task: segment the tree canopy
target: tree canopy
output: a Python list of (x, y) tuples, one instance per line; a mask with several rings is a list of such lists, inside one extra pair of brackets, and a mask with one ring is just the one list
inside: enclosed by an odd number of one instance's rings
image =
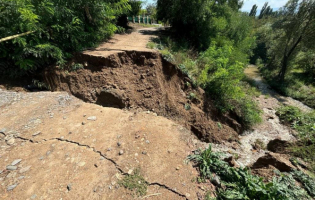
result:
[(66, 58), (69, 57), (71, 52), (82, 50), (86, 47), (94, 46), (99, 42), (111, 36), (117, 29), (115, 25), (117, 16), (130, 10), (130, 6), (127, 0), (79, 0), (75, 2), (68, 0), (0, 0), (0, 38), (3, 38), (14, 35), (29, 32), (27, 35), (0, 43), (0, 70), (2, 74), (6, 74), (9, 70), (11, 75), (17, 75), (26, 73), (28, 71), (36, 70), (39, 66), (47, 65), (52, 62), (57, 62), (57, 64), (63, 64)]

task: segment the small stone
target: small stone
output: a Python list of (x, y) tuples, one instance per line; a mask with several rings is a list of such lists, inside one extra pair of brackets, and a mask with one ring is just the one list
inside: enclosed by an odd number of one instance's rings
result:
[(67, 133), (70, 134), (72, 134), (72, 132)]
[(17, 178), (20, 180), (26, 178), (24, 177), (26, 176), (21, 176)]
[(117, 146), (121, 146), (121, 143), (119, 142), (117, 142)]
[(218, 176), (216, 176), (210, 181), (216, 186), (221, 186), (221, 184), (220, 180)]
[(17, 168), (17, 166), (8, 165), (6, 168), (8, 170), (16, 170)]
[(119, 155), (123, 155), (124, 153), (123, 149), (122, 151), (121, 149), (119, 152)]
[(84, 114), (83, 117), (86, 117), (86, 114)]
[(145, 151), (142, 152), (143, 155), (147, 155), (147, 152)]
[(31, 196), (31, 199), (34, 199), (38, 196), (35, 194)]
[(105, 160), (105, 158), (104, 157), (100, 157), (100, 160)]
[(97, 168), (99, 166), (96, 164), (93, 165)]
[(3, 170), (0, 170), (0, 174), (2, 174)]
[(148, 140), (146, 140), (146, 143), (149, 144), (151, 142)]
[(59, 137), (62, 139), (64, 139), (64, 136)]
[(21, 146), (25, 146), (25, 143), (23, 142), (22, 141)]
[(70, 191), (71, 190), (71, 186), (73, 185), (69, 184), (67, 186), (67, 190)]
[(111, 151), (113, 149), (111, 148), (107, 148), (107, 151)]
[(136, 158), (138, 155), (138, 153), (135, 153)]
[(82, 125), (85, 125), (85, 122), (82, 122)]
[(9, 145), (13, 145), (15, 143), (15, 139), (13, 137), (8, 140), (5, 142)]
[(158, 116), (157, 113), (153, 113), (154, 116)]
[(39, 131), (35, 133), (31, 136), (36, 136), (42, 133)]
[(6, 131), (5, 127), (4, 129), (3, 127), (1, 130), (0, 128), (0, 133), (5, 133)]
[(7, 191), (10, 191), (14, 189), (17, 185), (18, 184), (13, 184), (15, 185), (11, 185), (7, 187)]
[(111, 184), (108, 188), (111, 190), (112, 188)]
[(28, 167), (21, 168), (19, 172), (19, 173), (23, 173), (28, 171), (31, 167), (32, 166), (26, 166)]
[(44, 158), (44, 156), (42, 156), (38, 159), (41, 160), (45, 159)]
[(128, 172), (129, 175), (131, 175), (133, 171), (131, 168)]
[(87, 163), (83, 162), (79, 162), (78, 165), (79, 166), (81, 167), (85, 165)]
[(181, 168), (180, 164), (179, 166), (176, 167), (176, 170), (180, 170)]
[(51, 151), (47, 151), (46, 154), (47, 156), (51, 154)]
[(147, 114), (150, 114), (150, 111), (147, 111)]
[(68, 118), (66, 117), (65, 115), (63, 118), (64, 120)]
[(91, 116), (87, 118), (87, 120), (96, 121), (96, 116)]
[(10, 164), (13, 166), (14, 166), (21, 162), (23, 160), (21, 159), (17, 159), (15, 160)]
[(16, 176), (16, 172), (11, 172), (5, 177), (8, 178), (14, 178)]

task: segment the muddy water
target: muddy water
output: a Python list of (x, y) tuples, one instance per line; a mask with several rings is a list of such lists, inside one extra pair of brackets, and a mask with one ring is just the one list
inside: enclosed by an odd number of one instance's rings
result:
[(245, 131), (239, 138), (239, 148), (235, 148), (235, 146), (228, 143), (225, 144), (213, 145), (213, 149), (216, 151), (221, 151), (225, 152), (229, 155), (233, 155), (237, 154), (238, 159), (235, 162), (241, 166), (249, 166), (256, 162), (258, 158), (263, 157), (268, 150), (266, 149), (257, 150), (253, 147), (257, 141), (261, 142), (266, 146), (271, 140), (278, 139), (286, 141), (294, 141), (295, 137), (293, 135), (291, 129), (281, 124), (278, 117), (275, 113), (277, 108), (281, 105), (281, 103), (298, 107), (302, 110), (307, 112), (313, 110), (302, 103), (291, 98), (282, 96), (270, 89), (270, 88), (260, 75), (258, 70), (256, 66), (250, 65), (245, 70), (245, 75), (254, 80), (258, 89), (263, 93), (255, 99), (263, 112), (262, 116), (263, 122), (255, 127), (249, 131)]

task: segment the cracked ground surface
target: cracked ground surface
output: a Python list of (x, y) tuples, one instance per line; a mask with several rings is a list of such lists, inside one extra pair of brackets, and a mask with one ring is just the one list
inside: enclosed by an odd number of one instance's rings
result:
[[(199, 175), (196, 170), (191, 164), (184, 161), (194, 148), (194, 137), (191, 133), (181, 126), (160, 116), (140, 110), (132, 112), (113, 108), (105, 108), (97, 105), (86, 103), (64, 92), (17, 93), (8, 91), (0, 91), (0, 199), (7, 199), (135, 199), (139, 198), (126, 189), (119, 186), (118, 182), (137, 168), (141, 169), (142, 175), (149, 184), (146, 199), (196, 199), (210, 189), (211, 185), (201, 186), (191, 181)], [(15, 165), (16, 169), (8, 171), (7, 167), (16, 159), (23, 159)]]

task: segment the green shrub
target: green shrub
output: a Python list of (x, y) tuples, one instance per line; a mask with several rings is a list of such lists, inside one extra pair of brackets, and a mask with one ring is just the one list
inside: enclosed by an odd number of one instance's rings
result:
[(119, 0), (112, 2), (101, 0), (96, 2), (92, 0), (80, 1), (75, 2), (68, 0), (61, 1), (59, 0), (48, 0), (44, 1), (32, 0), (25, 1), (15, 0), (5, 0), (0, 2), (0, 21), (1, 25), (0, 38), (4, 38), (10, 36), (22, 33), (30, 32), (29, 34), (10, 40), (0, 43), (0, 75), (5, 75), (18, 76), (32, 72), (41, 67), (48, 66), (53, 63), (60, 65), (64, 64), (66, 59), (72, 56), (71, 54), (76, 51), (80, 51), (88, 47), (92, 47), (110, 37), (117, 29), (116, 24), (116, 17), (127, 11), (130, 7), (127, 0)]
[(217, 187), (217, 199), (221, 200), (249, 199), (258, 199), (265, 200), (270, 199), (281, 200), (310, 199), (310, 197), (304, 189), (297, 186), (293, 176), (289, 174), (282, 174), (278, 172), (279, 177), (274, 177), (272, 181), (273, 182), (265, 183), (262, 178), (251, 174), (249, 170), (241, 168), (234, 168), (229, 166), (229, 164), (221, 159), (223, 154), (219, 152), (213, 152), (210, 145), (208, 149), (195, 151), (195, 154), (188, 156), (188, 160), (191, 160), (197, 163), (201, 176), (208, 179), (212, 179), (214, 172), (221, 180), (221, 186)]
[(241, 122), (244, 126), (247, 129), (252, 127), (253, 126), (262, 122), (262, 118), (261, 116), (262, 112), (255, 101), (248, 97), (246, 97), (237, 101), (236, 105), (235, 106), (235, 112), (240, 118)]

